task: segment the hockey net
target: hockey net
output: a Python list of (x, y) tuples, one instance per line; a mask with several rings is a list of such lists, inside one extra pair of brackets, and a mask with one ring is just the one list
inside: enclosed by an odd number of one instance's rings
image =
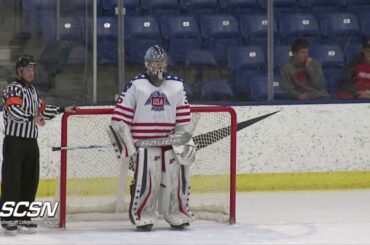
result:
[[(64, 114), (62, 119), (61, 166), (60, 182), (55, 200), (60, 202), (58, 218), (59, 227), (65, 227), (67, 222), (71, 220), (93, 220), (128, 219), (128, 210), (130, 197), (129, 188), (133, 174), (131, 170), (127, 171), (128, 161), (118, 161), (109, 140), (105, 129), (109, 126), (111, 116), (113, 109), (109, 108), (95, 109), (82, 109), (76, 114)], [(236, 140), (236, 113), (231, 107), (212, 107), (201, 106), (191, 108), (192, 113), (200, 113), (200, 119), (194, 134), (193, 138), (197, 146), (196, 162), (191, 166), (191, 185), (190, 208), (198, 219), (208, 219), (223, 222), (235, 223), (235, 212)], [(81, 146), (91, 146), (91, 148), (78, 148)]]

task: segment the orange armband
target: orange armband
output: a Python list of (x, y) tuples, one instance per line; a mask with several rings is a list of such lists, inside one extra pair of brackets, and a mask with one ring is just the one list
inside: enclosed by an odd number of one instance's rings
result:
[(23, 101), (21, 97), (14, 96), (12, 97), (8, 97), (10, 98), (6, 99), (5, 104), (6, 107), (8, 107), (12, 105), (21, 105)]

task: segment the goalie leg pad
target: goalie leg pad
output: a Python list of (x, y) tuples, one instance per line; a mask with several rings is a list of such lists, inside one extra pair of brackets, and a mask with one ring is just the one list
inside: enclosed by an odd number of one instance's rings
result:
[(133, 224), (139, 227), (147, 225), (153, 225), (155, 217), (155, 211), (157, 207), (157, 199), (160, 180), (161, 158), (161, 149), (157, 147), (152, 147), (147, 149), (139, 148), (138, 152), (133, 182), (130, 188), (131, 194), (131, 198), (129, 212), (130, 219)]
[(162, 175), (160, 192), (159, 201), (159, 212), (163, 214), (164, 218), (171, 226), (176, 227), (187, 225), (193, 220), (193, 215), (189, 209), (190, 183), (189, 167), (184, 165), (180, 165), (177, 160), (175, 154), (172, 150), (166, 150), (163, 155), (164, 157), (164, 169), (162, 169)]

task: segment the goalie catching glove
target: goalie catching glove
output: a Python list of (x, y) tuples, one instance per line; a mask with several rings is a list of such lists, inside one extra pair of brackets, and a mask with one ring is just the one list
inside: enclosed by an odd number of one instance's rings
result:
[(191, 139), (189, 142), (184, 145), (173, 145), (172, 147), (175, 154), (177, 160), (181, 165), (190, 166), (195, 160), (196, 150), (196, 146), (193, 140)]

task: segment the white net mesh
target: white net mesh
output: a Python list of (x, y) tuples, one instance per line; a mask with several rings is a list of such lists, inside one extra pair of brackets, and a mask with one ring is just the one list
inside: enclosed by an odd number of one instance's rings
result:
[[(95, 145), (104, 146), (99, 148), (68, 150), (66, 162), (67, 166), (66, 206), (67, 220), (72, 219), (97, 220), (103, 217), (124, 219), (128, 218), (127, 210), (130, 197), (128, 189), (133, 174), (130, 169), (126, 180), (120, 173), (126, 171), (121, 169), (121, 164), (117, 159), (105, 130), (109, 125), (111, 114), (91, 114), (89, 115), (74, 115), (69, 117), (68, 121), (67, 148), (82, 146)], [(198, 149), (195, 163), (191, 167), (191, 185), (190, 208), (198, 218), (211, 219), (222, 221), (230, 221), (230, 191), (236, 191), (230, 189), (230, 130), (231, 120), (229, 112), (194, 112), (201, 115), (199, 122), (193, 137)]]

